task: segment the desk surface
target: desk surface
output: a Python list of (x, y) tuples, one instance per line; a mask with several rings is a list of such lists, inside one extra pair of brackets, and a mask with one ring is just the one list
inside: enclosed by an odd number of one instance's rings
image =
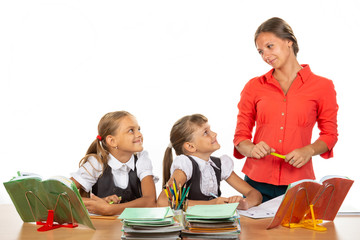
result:
[[(75, 240), (90, 239), (94, 240), (101, 239), (119, 239), (122, 234), (121, 229), (121, 224), (120, 220), (106, 220), (94, 219), (93, 224), (97, 230), (90, 229), (84, 226), (80, 226), (74, 229), (61, 228), (44, 232), (39, 232), (35, 229), (39, 228), (33, 223), (23, 223), (16, 210), (13, 205), (0, 205), (0, 235), (2, 240), (27, 239), (48, 239), (55, 240), (59, 239)], [(304, 229), (290, 229), (283, 227), (279, 227), (270, 230), (266, 230), (267, 225), (270, 223), (271, 219), (251, 219), (243, 216), (240, 218), (241, 230), (240, 239), (244, 240), (251, 239), (271, 240), (280, 239), (321, 239), (328, 240), (337, 239), (341, 240), (346, 239), (353, 239), (359, 237), (360, 233), (360, 216), (339, 215), (335, 218), (334, 222), (327, 222), (322, 225), (329, 229), (325, 232), (320, 232)]]

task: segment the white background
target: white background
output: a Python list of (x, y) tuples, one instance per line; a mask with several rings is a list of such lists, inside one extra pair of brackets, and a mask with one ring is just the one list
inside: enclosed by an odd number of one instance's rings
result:
[[(158, 194), (161, 188), (162, 157), (169, 140), (169, 134), (172, 124), (183, 115), (201, 113), (208, 117), (213, 130), (218, 133), (218, 141), (223, 147), (213, 155), (232, 154), (232, 144), (240, 92), (247, 81), (270, 70), (257, 53), (253, 40), (254, 31), (263, 21), (275, 16), (283, 18), (291, 25), (298, 40), (300, 51), (297, 58), (301, 64), (309, 64), (314, 73), (332, 79), (335, 85), (339, 107), (338, 121), (339, 139), (334, 152), (334, 158), (326, 160), (316, 156), (313, 160), (317, 179), (330, 174), (344, 175), (356, 180), (342, 207), (342, 211), (360, 211), (358, 201), (360, 197), (359, 184), (360, 178), (358, 138), (360, 134), (359, 119), (359, 85), (360, 27), (359, 6), (356, 0), (290, 1), (130, 1), (55, 1), (51, 0), (35, 1), (0, 1), (0, 155), (1, 159), (0, 178), (1, 182), (7, 181), (19, 171), (33, 172), (48, 177), (54, 175), (68, 175), (78, 169), (78, 163), (97, 134), (97, 123), (107, 111), (127, 110), (136, 116), (144, 134), (144, 146), (153, 161), (154, 171), (161, 179), (156, 185)], [(0, 186), (0, 203), (11, 203), (5, 188)], [(236, 193), (224, 181), (221, 188), (225, 197)], [(235, 171), (242, 176), (241, 171), (244, 160), (237, 160), (233, 158), (235, 162)], [(317, 139), (318, 131), (315, 126), (313, 139)]]

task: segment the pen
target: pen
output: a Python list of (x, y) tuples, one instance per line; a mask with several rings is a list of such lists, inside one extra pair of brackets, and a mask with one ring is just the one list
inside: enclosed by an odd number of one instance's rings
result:
[(217, 198), (218, 198), (218, 196), (211, 192), (209, 193), (212, 197)]
[(283, 155), (277, 154), (279, 153), (271, 152), (273, 153), (270, 153), (271, 155), (284, 159), (287, 158)]
[[(114, 204), (114, 201), (110, 201), (112, 202), (109, 202), (109, 204)], [(120, 202), (122, 198), (121, 196), (118, 197), (119, 199)]]

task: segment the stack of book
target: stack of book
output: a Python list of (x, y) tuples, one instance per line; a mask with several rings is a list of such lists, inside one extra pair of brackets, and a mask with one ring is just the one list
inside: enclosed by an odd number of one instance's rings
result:
[(238, 203), (232, 203), (228, 204), (206, 205), (198, 205), (191, 207), (186, 211), (185, 216), (185, 229), (183, 230), (181, 235), (183, 239), (238, 239), (241, 230), (240, 225), (239, 216), (236, 210)]
[(123, 223), (123, 233), (122, 239), (180, 239), (180, 234), (183, 227), (183, 214), (174, 214), (173, 210), (169, 207), (163, 207), (161, 208), (126, 208), (123, 212), (119, 217)]

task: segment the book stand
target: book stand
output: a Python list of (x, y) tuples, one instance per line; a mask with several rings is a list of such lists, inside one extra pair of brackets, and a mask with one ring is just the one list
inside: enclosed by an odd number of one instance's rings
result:
[[(291, 214), (290, 216), (289, 223), (282, 223), (282, 227), (283, 226), (291, 228), (298, 228), (300, 227), (317, 231), (326, 231), (327, 229), (328, 228), (318, 225), (319, 224), (323, 222), (323, 218), (329, 206), (329, 204), (331, 200), (335, 189), (334, 185), (330, 184), (324, 188), (315, 201), (311, 204), (310, 204), (307, 191), (306, 188), (302, 187), (298, 189), (296, 193), (293, 201)], [(291, 222), (291, 221), (293, 217), (294, 209), (297, 195), (300, 191), (304, 191), (305, 192), (306, 200), (306, 204), (309, 208), (308, 207), (307, 211), (300, 222), (296, 223)], [(326, 209), (325, 209), (322, 217), (317, 219), (314, 212), (314, 206), (318, 201), (320, 198), (328, 188), (332, 188), (331, 193), (331, 195), (327, 203)], [(306, 218), (307, 215), (308, 217), (309, 212), (310, 212), (311, 219)]]
[[(31, 191), (27, 191), (25, 194), (26, 199), (34, 219), (37, 225), (44, 225), (36, 230), (42, 232), (62, 227), (71, 228), (77, 227), (79, 225), (74, 222), (74, 220), (73, 215), (71, 209), (71, 202), (69, 197), (66, 193), (62, 193), (57, 196), (57, 200), (54, 209), (47, 209), (47, 208), (43, 202), (39, 199), (37, 195), (36, 195)], [(70, 223), (60, 224), (58, 223), (54, 223), (54, 214), (59, 201), (59, 197), (63, 197), (67, 200), (71, 216), (72, 222)], [(28, 198), (28, 194), (32, 194), (42, 205), (48, 212), (48, 214), (46, 222), (38, 221), (37, 220), (34, 214), (33, 209)]]

